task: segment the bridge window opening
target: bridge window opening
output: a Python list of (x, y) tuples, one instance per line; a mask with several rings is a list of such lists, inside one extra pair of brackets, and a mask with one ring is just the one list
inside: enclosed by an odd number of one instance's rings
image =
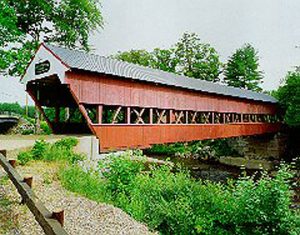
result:
[(209, 112), (200, 112), (200, 117), (199, 121), (201, 121), (198, 123), (203, 124), (209, 124), (213, 123), (214, 117), (213, 118), (213, 113)]
[(234, 117), (232, 113), (224, 113), (223, 116), (225, 125), (226, 124), (233, 123), (234, 122), (233, 117)]
[(130, 121), (131, 119), (131, 124), (149, 124), (150, 122), (150, 114), (149, 109), (137, 107), (138, 108), (134, 107), (135, 108), (131, 108), (131, 116)]
[(242, 115), (237, 113), (234, 113), (233, 116), (233, 123), (238, 123), (242, 122)]
[(250, 122), (250, 115), (248, 114), (242, 114), (243, 122), (246, 123)]
[(178, 124), (182, 124), (186, 123), (186, 112), (184, 111), (174, 111), (176, 110), (173, 111), (174, 115), (174, 120), (171, 120), (172, 123)]
[(257, 114), (257, 122), (261, 122), (259, 123), (263, 122), (263, 115), (261, 114)]
[(251, 114), (250, 117), (250, 121), (253, 122), (257, 122), (257, 115), (255, 114)]
[(223, 124), (225, 121), (225, 115), (224, 117), (225, 113), (219, 113), (215, 112), (214, 115), (214, 119), (213, 123), (218, 124)]
[[(153, 109), (153, 123), (158, 124), (167, 124), (170, 118), (168, 118), (168, 113), (169, 115), (170, 116), (170, 112), (172, 113), (172, 110), (169, 110), (169, 113), (167, 110), (163, 109)], [(171, 114), (172, 115), (174, 114)]]
[[(98, 105), (85, 105), (88, 114), (93, 123), (114, 124), (142, 124), (140, 125), (147, 124), (224, 124), (247, 123), (275, 123), (279, 121), (278, 117), (274, 115), (264, 114), (235, 113), (194, 111), (188, 110), (161, 109), (155, 108), (131, 107)], [(101, 118), (102, 122), (99, 122), (99, 118), (97, 112), (97, 107), (101, 107)]]
[(78, 108), (60, 107), (59, 109), (59, 113), (58, 118), (56, 113), (57, 111), (57, 109), (53, 107), (47, 107), (43, 106), (42, 108), (43, 108), (45, 114), (45, 118), (49, 118), (47, 119), (51, 122), (58, 122), (63, 123), (61, 122), (76, 123), (82, 123), (84, 120), (83, 116)]
[(95, 105), (85, 104), (83, 105), (85, 109), (88, 116), (92, 123), (96, 123), (98, 122), (97, 113), (97, 107), (99, 106)]
[(125, 107), (117, 106), (103, 106), (102, 117), (102, 123), (107, 124), (125, 124), (126, 122), (126, 109)]
[(188, 111), (187, 118), (187, 123), (194, 124), (198, 123), (199, 121), (199, 112), (195, 111)]

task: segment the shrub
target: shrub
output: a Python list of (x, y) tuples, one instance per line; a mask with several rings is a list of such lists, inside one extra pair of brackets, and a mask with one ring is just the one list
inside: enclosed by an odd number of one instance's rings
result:
[(255, 181), (254, 177), (241, 177), (236, 181), (231, 181), (226, 184), (198, 181), (190, 177), (189, 173), (181, 170), (175, 172), (168, 166), (153, 167), (147, 172), (143, 166), (141, 161), (134, 161), (128, 155), (124, 157), (113, 157), (104, 164), (100, 165), (102, 174), (93, 172), (84, 172), (78, 168), (63, 169), (61, 180), (64, 186), (71, 190), (79, 193), (97, 201), (110, 202), (124, 210), (136, 219), (146, 223), (151, 229), (159, 231), (164, 234), (295, 234), (299, 234), (300, 224), (300, 215), (290, 209), (291, 203), (291, 194), (289, 180), (292, 175), (286, 166), (282, 166), (273, 179), (264, 173), (260, 180)]
[(32, 149), (28, 151), (20, 152), (17, 157), (18, 162), (22, 165), (24, 165), (28, 162), (32, 160), (41, 160), (44, 156), (49, 147), (49, 144), (44, 140), (36, 140), (36, 141)]
[(141, 171), (145, 169), (142, 159), (133, 159), (128, 155), (120, 157), (114, 156), (107, 160), (109, 161), (99, 166), (103, 168), (102, 172), (107, 181), (107, 188), (111, 193), (112, 197), (113, 196), (121, 192), (125, 193), (130, 190), (130, 185), (132, 182)]
[(188, 144), (180, 143), (176, 143), (174, 144), (161, 144), (153, 145), (148, 151), (149, 153), (154, 154), (162, 154), (169, 155), (182, 154), (187, 153), (187, 149), (185, 145), (187, 145)]
[(33, 160), (33, 156), (32, 156), (31, 152), (22, 152), (18, 154), (17, 158), (18, 162), (22, 165), (24, 165), (30, 161)]
[(66, 137), (68, 138), (64, 138), (54, 143), (54, 146), (57, 148), (62, 149), (71, 150), (78, 144), (78, 140), (74, 138), (70, 137)]
[(37, 140), (34, 145), (31, 151), (30, 151), (33, 157), (33, 159), (38, 160), (42, 159), (44, 156), (50, 145), (44, 140), (40, 139), (42, 140)]
[(41, 121), (40, 126), (41, 129), (43, 134), (47, 134), (48, 135), (52, 134), (52, 131), (46, 121)]
[(40, 160), (53, 161), (57, 160), (62, 161), (66, 161), (72, 164), (76, 162), (84, 159), (84, 156), (80, 154), (74, 153), (73, 148), (77, 145), (78, 141), (77, 139), (73, 138), (64, 138), (52, 144), (47, 143), (45, 140), (38, 140), (36, 141), (34, 146), (33, 147), (30, 151), (21, 152), (18, 156), (18, 161), (23, 165), (27, 163), (28, 161), (33, 160)]
[(187, 234), (192, 230), (193, 222), (192, 197), (194, 192), (196, 191), (197, 183), (191, 179), (189, 175), (183, 172), (172, 173), (168, 167), (165, 166), (156, 168), (146, 174), (139, 174), (130, 186), (131, 189), (126, 198), (122, 192), (119, 196), (117, 204), (135, 218), (140, 221), (147, 223), (150, 228), (159, 230), (164, 234)]

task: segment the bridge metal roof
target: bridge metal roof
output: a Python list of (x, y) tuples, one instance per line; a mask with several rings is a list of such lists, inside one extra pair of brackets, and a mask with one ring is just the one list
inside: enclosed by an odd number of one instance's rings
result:
[(111, 75), (159, 84), (176, 87), (205, 92), (214, 94), (259, 101), (271, 103), (277, 103), (277, 100), (273, 97), (265, 94), (237, 88), (197, 79), (187, 77), (166, 72), (159, 70), (141, 66), (97, 55), (91, 54), (77, 50), (72, 50), (47, 44), (45, 46), (57, 56), (63, 63), (67, 64), (70, 68)]

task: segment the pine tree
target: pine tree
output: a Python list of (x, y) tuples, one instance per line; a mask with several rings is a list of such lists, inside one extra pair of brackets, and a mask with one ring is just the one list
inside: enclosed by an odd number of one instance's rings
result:
[(224, 80), (227, 85), (236, 87), (256, 91), (261, 91), (262, 89), (260, 86), (263, 78), (262, 73), (259, 69), (259, 62), (258, 53), (253, 46), (249, 44), (245, 44), (242, 48), (237, 49), (235, 53), (230, 57), (228, 62), (226, 66), (224, 74), (225, 74)]

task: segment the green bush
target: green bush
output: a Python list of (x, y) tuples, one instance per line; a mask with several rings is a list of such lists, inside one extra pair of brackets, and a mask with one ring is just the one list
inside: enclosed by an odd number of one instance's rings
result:
[(17, 158), (18, 162), (22, 165), (24, 165), (30, 161), (33, 160), (33, 156), (32, 156), (31, 152), (22, 152), (18, 154)]
[(18, 156), (17, 160), (18, 158), (19, 163), (23, 165), (27, 163), (28, 161), (33, 160), (40, 160), (53, 161), (57, 160), (62, 161), (66, 161), (72, 164), (76, 162), (84, 159), (84, 156), (80, 154), (74, 153), (73, 148), (77, 145), (78, 141), (77, 139), (73, 138), (64, 138), (52, 144), (47, 143), (45, 140), (36, 140), (35, 144), (31, 150), (29, 151), (21, 152)]
[(179, 171), (175, 172), (167, 166), (153, 167), (147, 172), (140, 162), (126, 157), (114, 157), (101, 166), (100, 173), (82, 171), (77, 167), (62, 170), (61, 179), (64, 187), (98, 201), (110, 202), (124, 210), (136, 219), (146, 223), (151, 229), (159, 231), (164, 234), (295, 234), (299, 234), (300, 224), (299, 214), (290, 209), (291, 203), (291, 194), (289, 180), (292, 176), (289, 169), (285, 166), (281, 167), (274, 178), (270, 178), (266, 173), (256, 182), (253, 177), (242, 177), (236, 182), (232, 181), (226, 184), (198, 181), (190, 177), (188, 172)]
[(78, 140), (74, 138), (70, 137), (65, 137), (67, 138), (64, 138), (56, 142), (55, 142), (53, 146), (56, 148), (61, 149), (65, 149), (70, 151), (78, 144)]
[(168, 155), (183, 154), (188, 152), (187, 145), (188, 144), (180, 143), (177, 143), (173, 144), (160, 144), (154, 145), (147, 151), (152, 154), (156, 154), (163, 155), (161, 154)]
[(49, 148), (50, 144), (49, 144), (44, 140), (40, 139), (42, 140), (37, 140), (34, 145), (31, 151), (30, 151), (33, 157), (33, 159), (37, 160), (41, 160), (45, 155)]
[(137, 220), (145, 222), (152, 229), (158, 230), (164, 234), (188, 234), (194, 229), (190, 226), (193, 226), (194, 217), (192, 207), (192, 201), (193, 193), (196, 192), (197, 183), (189, 177), (189, 175), (183, 172), (172, 173), (168, 167), (158, 167), (146, 174), (139, 174), (129, 187), (130, 189), (128, 196), (121, 192), (115, 204), (126, 211)]
[(47, 123), (46, 121), (42, 121), (40, 124), (40, 127), (43, 133), (43, 134), (47, 134), (48, 135), (52, 134), (52, 130), (51, 129)]
[(107, 169), (103, 171), (102, 172), (107, 182), (107, 188), (110, 192), (112, 196), (114, 196), (121, 192), (126, 193), (130, 190), (130, 186), (132, 182), (141, 171), (145, 169), (143, 162), (139, 160), (135, 160), (130, 158), (130, 156), (126, 155), (128, 156), (118, 157), (114, 157), (110, 159), (109, 159), (108, 163), (102, 165), (102, 169)]

